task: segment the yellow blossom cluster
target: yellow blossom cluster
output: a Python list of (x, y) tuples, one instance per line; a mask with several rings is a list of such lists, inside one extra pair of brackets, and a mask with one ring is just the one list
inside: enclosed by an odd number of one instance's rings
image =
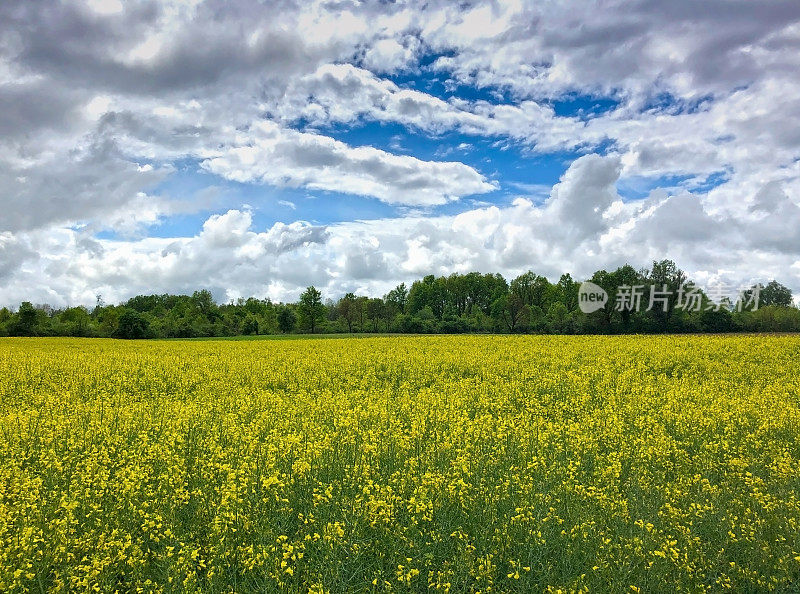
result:
[(25, 592), (606, 592), (795, 591), (800, 577), (800, 336), (539, 337), (525, 336), (405, 337), (346, 339), (133, 342), (75, 339), (0, 339), (0, 592)]

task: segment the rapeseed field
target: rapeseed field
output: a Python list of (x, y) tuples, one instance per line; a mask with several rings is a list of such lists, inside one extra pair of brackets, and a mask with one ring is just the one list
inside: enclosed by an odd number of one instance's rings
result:
[(796, 591), (800, 590), (800, 338), (763, 336), (575, 337), (460, 336), (237, 342), (130, 342), (71, 339), (0, 339), (0, 592), (426, 592), (603, 592)]

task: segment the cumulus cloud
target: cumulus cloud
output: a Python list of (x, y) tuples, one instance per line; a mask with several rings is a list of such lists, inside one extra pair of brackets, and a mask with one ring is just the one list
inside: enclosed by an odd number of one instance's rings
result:
[[(474, 209), (456, 215), (348, 222), (317, 226), (305, 222), (277, 223), (263, 231), (255, 230), (251, 213), (237, 209), (210, 216), (193, 237), (100, 240), (88, 247), (79, 231), (65, 229), (55, 234), (34, 232), (14, 241), (8, 233), (0, 236), (0, 251), (16, 262), (0, 271), (6, 277), (0, 300), (13, 302), (25, 298), (57, 304), (91, 303), (98, 292), (115, 301), (140, 293), (193, 290), (201, 286), (212, 288), (221, 300), (250, 295), (293, 301), (307, 284), (317, 284), (327, 296), (338, 296), (347, 291), (382, 295), (397, 283), (430, 274), (473, 271), (500, 272), (510, 278), (530, 268), (555, 280), (565, 270), (582, 279), (599, 268), (612, 268), (628, 262), (641, 267), (669, 252), (692, 277), (703, 283), (722, 275), (729, 281), (767, 280), (775, 275), (797, 287), (800, 277), (795, 236), (787, 233), (789, 226), (800, 224), (800, 207), (780, 194), (771, 214), (757, 224), (723, 214), (711, 215), (704, 199), (685, 192), (673, 195), (657, 192), (639, 203), (624, 203), (614, 189), (621, 170), (618, 156), (588, 155), (574, 162), (541, 206), (521, 197), (509, 206)], [(776, 191), (768, 184), (764, 192)]]
[(748, 85), (763, 75), (764, 65), (785, 76), (797, 65), (796, 42), (800, 8), (790, 0), (776, 0), (758, 4), (740, 0), (718, 0), (699, 5), (691, 0), (663, 3), (647, 0), (617, 1), (568, 5), (556, 3), (475, 3), (466, 7), (452, 5), (426, 22), (421, 34), (435, 48), (453, 52), (437, 62), (461, 81), (481, 85), (502, 84), (523, 95), (555, 95), (579, 88), (647, 97), (654, 90), (669, 90), (689, 99)]
[(91, 221), (97, 217), (114, 216), (119, 210), (129, 206), (135, 200), (142, 202), (143, 192), (155, 186), (172, 171), (169, 165), (145, 168), (136, 163), (121, 157), (111, 142), (97, 142), (85, 147), (76, 147), (66, 159), (63, 155), (44, 156), (30, 164), (0, 167), (0, 187), (4, 188), (0, 199), (3, 215), (0, 219), (0, 231), (13, 231), (33, 228), (47, 224)]
[(240, 141), (245, 145), (230, 147), (219, 156), (203, 161), (202, 167), (225, 178), (241, 182), (257, 182), (348, 193), (375, 197), (389, 203), (421, 206), (442, 204), (465, 195), (484, 193), (494, 190), (496, 186), (474, 169), (461, 163), (424, 161), (410, 156), (399, 156), (371, 147), (352, 147), (326, 136), (284, 129), (271, 122), (257, 122)]
[(350, 64), (327, 64), (318, 68), (315, 72), (295, 80), (273, 110), (285, 121), (296, 121), (301, 118), (316, 125), (347, 122), (351, 123), (361, 119), (398, 123), (434, 134), (455, 130), (467, 134), (483, 136), (506, 136), (535, 145), (541, 149), (552, 150), (587, 143), (591, 139), (583, 136), (581, 130), (585, 125), (575, 117), (557, 117), (551, 106), (533, 101), (521, 101), (516, 104), (496, 104), (483, 100), (470, 101), (454, 98), (447, 101), (420, 91), (401, 87), (392, 81), (380, 78), (370, 71)]
[(616, 156), (604, 157), (594, 154), (579, 158), (571, 165), (558, 184), (554, 186), (546, 205), (546, 214), (561, 225), (549, 230), (551, 235), (563, 235), (579, 241), (595, 237), (609, 225), (602, 216), (619, 197), (616, 191), (615, 185), (619, 178), (621, 167), (620, 160)]
[[(97, 292), (112, 300), (140, 292), (192, 290), (202, 284), (227, 297), (252, 294), (294, 299), (300, 287), (314, 281), (332, 295), (347, 290), (376, 292), (420, 274), (498, 270), (510, 276), (530, 267), (550, 276), (567, 269), (578, 275), (628, 262), (640, 264), (668, 254), (700, 280), (724, 273), (743, 279), (772, 274), (800, 290), (800, 128), (790, 124), (800, 118), (800, 6), (795, 0), (625, 1), (563, 3), (410, 1), (405, 3), (182, 1), (145, 2), (10, 1), (0, 6), (0, 302), (92, 303)], [(431, 158), (467, 158), (467, 150), (445, 146), (424, 156), (398, 143), (359, 146), (336, 137), (340, 128), (357, 129), (368, 122), (431, 139), (450, 133), (483, 137), (533, 156), (552, 155), (570, 166), (555, 186), (510, 200), (494, 189), (511, 187), (471, 150), (469, 164)], [(253, 214), (274, 198), (264, 187), (355, 194), (393, 205), (423, 208), (424, 216), (395, 208), (387, 218), (320, 225), (291, 220), (256, 230)], [(230, 181), (244, 184), (256, 200), (252, 212), (242, 205), (218, 207), (195, 188), (173, 183), (183, 173), (212, 186)], [(172, 237), (147, 237), (147, 230), (178, 214), (201, 213), (205, 223)], [(472, 194), (496, 203), (433, 217), (434, 208)], [(644, 200), (628, 201), (617, 191), (633, 179), (655, 188)], [(570, 110), (575, 98), (588, 105), (595, 99), (606, 101), (605, 109)], [(116, 239), (100, 239), (99, 230), (117, 231)]]

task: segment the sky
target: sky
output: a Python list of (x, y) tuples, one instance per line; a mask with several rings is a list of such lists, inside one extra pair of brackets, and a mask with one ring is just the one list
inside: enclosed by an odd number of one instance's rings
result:
[(119, 302), (137, 294), (185, 293), (208, 288), (219, 303), (250, 296), (289, 302), (311, 283), (332, 299), (348, 292), (380, 296), (396, 285), (430, 274), (501, 272), (508, 280), (530, 269), (554, 281), (566, 271), (579, 280), (629, 262), (636, 268), (670, 257), (698, 283), (741, 285), (775, 278), (800, 294), (800, 3), (795, 0), (579, 0), (523, 2), (381, 1), (70, 1), (4, 0), (0, 5), (0, 307), (25, 300), (59, 307)]

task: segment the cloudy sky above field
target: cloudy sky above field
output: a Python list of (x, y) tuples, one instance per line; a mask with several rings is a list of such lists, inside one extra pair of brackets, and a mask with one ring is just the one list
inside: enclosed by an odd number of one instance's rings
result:
[(555, 280), (565, 270), (580, 280), (597, 269), (670, 257), (699, 282), (777, 279), (800, 291), (800, 4), (795, 0), (646, 0), (538, 2), (276, 2), (21, 1), (0, 2), (0, 306), (27, 300), (55, 305), (92, 304), (99, 293), (110, 303), (141, 293), (184, 292), (208, 287), (220, 301), (248, 295), (290, 300), (311, 283), (333, 298), (349, 290), (378, 296), (399, 282), (426, 275), (477, 270), (514, 276), (530, 268)]

